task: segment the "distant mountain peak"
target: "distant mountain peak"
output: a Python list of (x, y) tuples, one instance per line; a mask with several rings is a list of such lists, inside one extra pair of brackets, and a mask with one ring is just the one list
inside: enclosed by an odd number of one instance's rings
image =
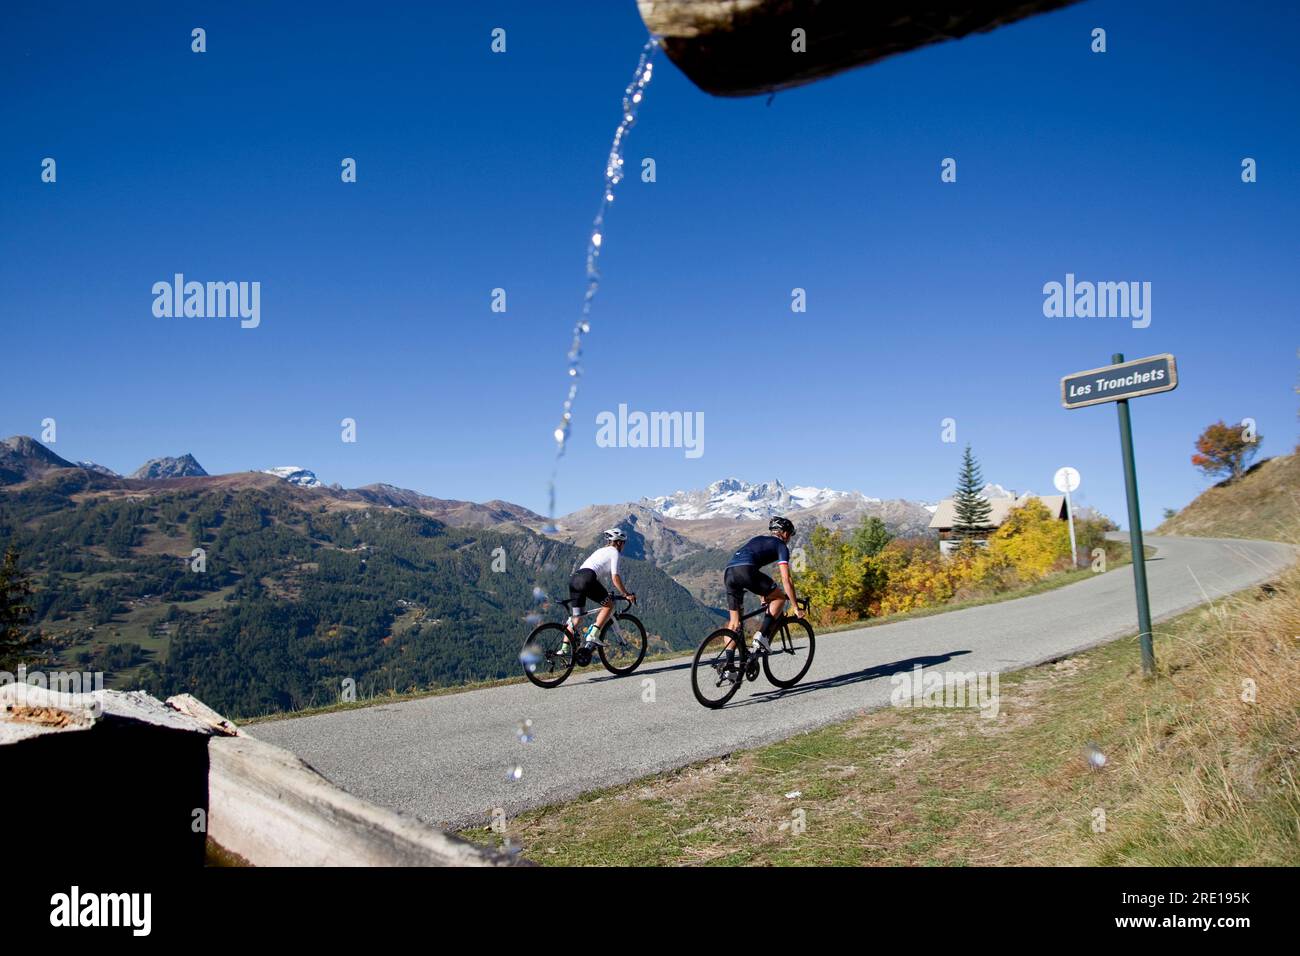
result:
[(81, 460), (76, 461), (77, 466), (91, 472), (111, 477), (119, 478), (122, 476), (111, 469), (91, 461)]
[(208, 474), (191, 454), (187, 453), (179, 457), (162, 457), (149, 460), (129, 476), (133, 479), (151, 480), (195, 476), (207, 476)]
[(38, 476), (47, 471), (58, 468), (72, 468), (76, 466), (61, 457), (36, 440), (28, 436), (18, 435), (0, 441), (0, 484), (9, 484), (24, 481)]
[(290, 483), (304, 487), (322, 487), (323, 483), (318, 478), (314, 472), (297, 466), (277, 466), (272, 468), (263, 469), (263, 473), (274, 475)]
[(1024, 496), (1014, 490), (1007, 489), (999, 484), (993, 483), (986, 483), (980, 493), (981, 497), (988, 499), (999, 499), (1004, 498), (1017, 499)]

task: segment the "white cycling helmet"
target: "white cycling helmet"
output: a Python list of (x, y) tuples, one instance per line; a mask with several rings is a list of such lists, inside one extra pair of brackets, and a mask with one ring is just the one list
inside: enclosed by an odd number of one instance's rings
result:
[(613, 543), (628, 540), (625, 533), (621, 528), (615, 527), (603, 532), (604, 537), (607, 542)]

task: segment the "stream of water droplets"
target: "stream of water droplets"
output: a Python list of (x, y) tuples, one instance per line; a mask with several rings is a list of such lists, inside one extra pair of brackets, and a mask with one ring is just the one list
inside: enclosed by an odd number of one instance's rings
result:
[(586, 266), (587, 285), (579, 317), (573, 329), (571, 345), (567, 355), (569, 384), (560, 419), (553, 433), (557, 451), (548, 488), (549, 507), (546, 531), (555, 531), (556, 485), (559, 463), (565, 452), (572, 425), (573, 411), (579, 388), (584, 339), (591, 329), (590, 320), (593, 302), (600, 284), (599, 259), (603, 247), (606, 214), (615, 197), (616, 189), (624, 177), (624, 148), (630, 129), (634, 124), (647, 87), (652, 77), (654, 52), (658, 49), (658, 40), (652, 37), (643, 47), (631, 81), (624, 92), (622, 113), (606, 163), (601, 201), (593, 223), (587, 249)]

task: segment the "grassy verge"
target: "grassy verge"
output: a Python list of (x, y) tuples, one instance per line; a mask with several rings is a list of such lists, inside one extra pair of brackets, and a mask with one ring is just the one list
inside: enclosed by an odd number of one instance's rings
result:
[[(1292, 569), (1270, 590), (1257, 588), (1183, 615), (1157, 628), (1158, 679), (1142, 680), (1135, 637), (1001, 678), (999, 715), (990, 719), (973, 710), (880, 710), (766, 747), (712, 760), (522, 815), (509, 823), (508, 837), (537, 863), (568, 865), (1240, 865), (1300, 865), (1300, 569)], [(1106, 755), (1105, 765), (1095, 769), (1084, 755), (1091, 741)], [(1242, 701), (1247, 680), (1255, 682), (1255, 702)], [(480, 830), (465, 835), (481, 840), (500, 839)]]

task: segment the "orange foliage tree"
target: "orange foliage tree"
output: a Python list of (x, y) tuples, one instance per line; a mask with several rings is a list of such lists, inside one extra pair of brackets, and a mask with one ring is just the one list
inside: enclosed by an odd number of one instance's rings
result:
[(1240, 425), (1229, 426), (1221, 420), (1206, 428), (1194, 444), (1198, 452), (1191, 457), (1191, 463), (1209, 477), (1227, 476), (1233, 479), (1240, 478), (1244, 472), (1247, 464), (1257, 453), (1262, 436), (1254, 433), (1248, 440), (1246, 429)]

